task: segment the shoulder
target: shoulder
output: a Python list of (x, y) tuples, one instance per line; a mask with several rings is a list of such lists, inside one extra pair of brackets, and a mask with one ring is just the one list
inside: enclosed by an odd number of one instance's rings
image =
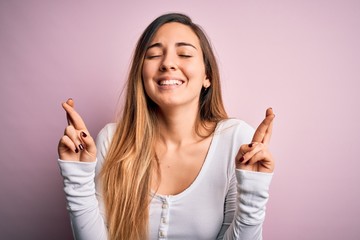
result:
[(97, 163), (95, 171), (97, 175), (100, 171), (102, 166), (108, 150), (110, 146), (113, 137), (116, 130), (117, 124), (115, 123), (109, 123), (104, 126), (100, 131), (96, 138), (97, 156)]
[(98, 160), (102, 160), (105, 157), (116, 130), (117, 124), (115, 123), (109, 123), (102, 128), (96, 138), (97, 155), (98, 159)]
[(215, 132), (216, 133), (221, 133), (229, 131), (233, 132), (234, 131), (238, 131), (246, 133), (249, 132), (253, 133), (254, 132), (254, 128), (246, 122), (242, 120), (234, 118), (230, 118), (222, 120), (217, 124), (217, 126)]
[(251, 143), (253, 137), (254, 131), (253, 127), (246, 122), (242, 120), (233, 118), (228, 118), (230, 119), (225, 119), (218, 122), (215, 130), (213, 138), (211, 151), (209, 151), (209, 155), (211, 155), (214, 163), (216, 165), (215, 169), (223, 169), (226, 173), (227, 178), (230, 179), (233, 177), (235, 167), (234, 160), (238, 152), (241, 145)]
[(97, 136), (97, 143), (100, 140), (104, 141), (105, 140), (111, 141), (116, 130), (117, 124), (115, 123), (108, 123), (102, 128)]
[(225, 119), (219, 122), (214, 133), (216, 135), (221, 135), (221, 138), (226, 138), (233, 141), (244, 143), (250, 142), (252, 138), (255, 131), (253, 127), (246, 122), (242, 120), (234, 118), (228, 118), (230, 119)]

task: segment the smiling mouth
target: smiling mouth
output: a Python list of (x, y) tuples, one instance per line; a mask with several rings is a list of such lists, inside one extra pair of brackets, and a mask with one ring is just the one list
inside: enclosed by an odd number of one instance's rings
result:
[(169, 80), (160, 80), (158, 83), (158, 85), (163, 86), (175, 86), (183, 84), (183, 81), (179, 80), (171, 79)]

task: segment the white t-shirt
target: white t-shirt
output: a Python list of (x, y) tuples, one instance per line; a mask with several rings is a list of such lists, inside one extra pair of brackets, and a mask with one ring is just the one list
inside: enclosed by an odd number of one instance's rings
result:
[[(235, 119), (227, 119), (218, 123), (216, 128), (204, 163), (198, 175), (192, 184), (184, 191), (176, 195), (164, 196), (153, 193), (150, 206), (149, 220), (150, 230), (150, 239), (194, 239), (198, 240), (205, 239), (262, 239), (262, 226), (265, 216), (265, 208), (268, 198), (268, 191), (273, 173), (263, 173), (240, 170), (235, 170), (235, 157), (241, 145), (250, 143), (254, 132), (253, 128), (243, 121)], [(95, 176), (100, 172), (107, 151), (116, 128), (116, 124), (108, 124), (101, 131), (96, 140), (98, 152), (96, 162), (90, 163), (58, 160), (64, 181), (64, 187), (74, 235), (75, 239), (107, 239), (107, 229), (105, 221), (105, 213), (101, 193), (101, 187)]]

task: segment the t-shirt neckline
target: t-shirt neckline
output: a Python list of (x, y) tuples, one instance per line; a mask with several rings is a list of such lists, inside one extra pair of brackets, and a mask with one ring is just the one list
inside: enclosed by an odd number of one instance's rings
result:
[(154, 191), (151, 191), (151, 195), (155, 198), (161, 200), (167, 199), (168, 200), (175, 201), (180, 199), (189, 194), (201, 181), (201, 180), (205, 174), (209, 165), (210, 165), (212, 158), (214, 150), (215, 151), (219, 136), (218, 132), (221, 130), (221, 125), (222, 127), (223, 120), (222, 120), (218, 122), (212, 135), (213, 135), (203, 164), (198, 174), (194, 180), (186, 189), (179, 193), (174, 195), (167, 195), (155, 193)]

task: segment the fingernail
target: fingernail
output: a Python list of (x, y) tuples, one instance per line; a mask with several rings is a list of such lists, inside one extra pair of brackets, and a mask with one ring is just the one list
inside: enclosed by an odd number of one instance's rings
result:
[(241, 162), (245, 161), (244, 160), (244, 157), (243, 156), (238, 160)]
[(81, 133), (83, 138), (87, 137), (87, 134), (84, 132)]
[(79, 144), (80, 151), (81, 150), (85, 149), (84, 148), (82, 144)]
[(78, 153), (79, 151), (79, 149), (77, 147), (75, 150), (75, 153)]
[(253, 144), (251, 143), (247, 146), (250, 148), (252, 148)]

